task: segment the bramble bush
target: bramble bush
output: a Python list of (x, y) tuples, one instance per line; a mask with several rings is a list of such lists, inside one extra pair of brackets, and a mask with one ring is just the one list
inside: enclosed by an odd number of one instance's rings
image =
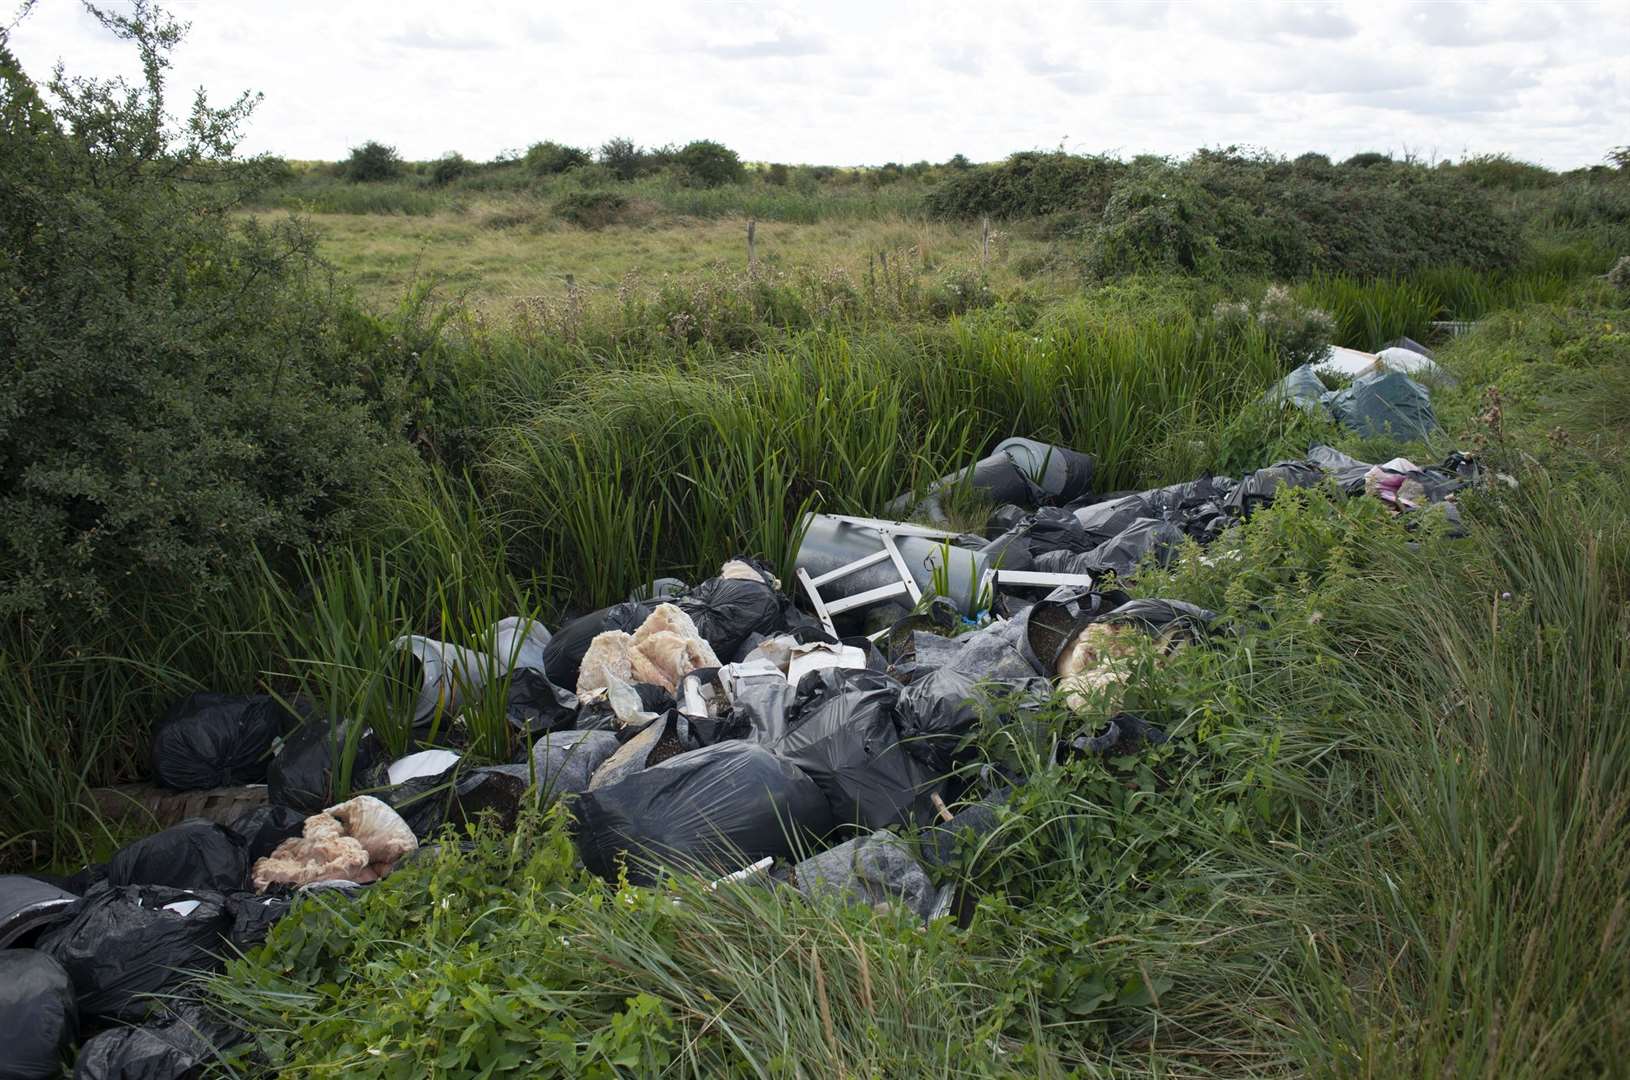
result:
[(259, 549), (271, 554), (342, 533), (351, 522), (352, 497), (371, 488), (386, 456), (385, 441), (337, 341), (334, 300), (315, 253), (314, 237), (296, 221), (240, 224), (228, 215), (256, 174), (231, 159), (235, 132), (256, 101), (247, 95), (223, 110), (198, 99), (182, 128), (166, 127), (166, 57), (185, 29), (138, 2), (129, 15), (98, 14), (105, 27), (137, 45), (145, 73), (139, 85), (55, 76), (48, 88), (60, 104), (49, 106), (0, 41), (0, 348), (12, 363), (0, 402), (0, 612), (43, 626), (103, 617), (133, 595), (181, 598), (224, 586), (232, 570)]

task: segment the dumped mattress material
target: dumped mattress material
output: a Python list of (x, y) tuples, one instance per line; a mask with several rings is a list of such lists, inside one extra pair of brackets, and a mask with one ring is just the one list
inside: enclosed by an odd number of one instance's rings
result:
[(418, 842), (413, 830), (389, 805), (372, 796), (358, 796), (306, 819), (302, 836), (284, 841), (267, 857), (259, 860), (253, 865), (252, 878), (255, 891), (264, 892), (273, 885), (299, 886), (319, 881), (340, 879), (363, 884), (386, 876), (400, 859), (417, 848)]
[(59, 1075), (59, 1059), (77, 1035), (78, 1015), (72, 982), (67, 972), (55, 958), (29, 948), (0, 949), (0, 1033), (0, 1076), (12, 1080), (46, 1080)]
[(822, 790), (801, 770), (761, 746), (743, 741), (728, 741), (678, 755), (603, 788), (590, 790), (574, 799), (574, 836), (586, 868), (609, 881), (625, 866), (632, 882), (650, 884), (663, 867), (716, 874), (733, 871), (767, 856), (786, 858), (799, 842), (817, 839), (831, 831), (834, 822)]
[(109, 860), (106, 879), (110, 885), (157, 885), (180, 889), (198, 889), (228, 892), (242, 887), (251, 866), (246, 843), (238, 834), (220, 825), (201, 819), (192, 819), (126, 845)]
[(102, 1020), (139, 1021), (151, 1008), (151, 996), (174, 990), (188, 979), (190, 972), (216, 970), (232, 922), (219, 894), (151, 886), (114, 886), (100, 883), (86, 893), (84, 905), (72, 920), (43, 934), (35, 947), (57, 960), (71, 977), (80, 1014)]
[(198, 790), (265, 782), (275, 740), (298, 725), (302, 719), (270, 695), (242, 696), (204, 692), (191, 694), (173, 705), (155, 728), (152, 743), (153, 776), (158, 784), (177, 790)]
[[(605, 631), (594, 638), (582, 658), (576, 688), (580, 700), (586, 700), (597, 691), (606, 689), (614, 682), (656, 684), (672, 693), (686, 674), (699, 667), (719, 667), (719, 661), (712, 648), (702, 637), (695, 622), (682, 608), (670, 603), (659, 604), (632, 634), (618, 630)], [(750, 583), (735, 582), (748, 588), (764, 588)]]

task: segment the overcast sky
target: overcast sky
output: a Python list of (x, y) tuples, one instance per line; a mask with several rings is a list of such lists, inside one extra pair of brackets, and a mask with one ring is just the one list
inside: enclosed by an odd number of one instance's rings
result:
[[(1630, 2), (1600, 3), (1346, 3), (1057, 2), (833, 0), (805, 4), (606, 0), (597, 3), (385, 0), (199, 0), (168, 5), (193, 26), (174, 67), (178, 87), (202, 86), (221, 103), (245, 88), (265, 93), (243, 148), (299, 158), (336, 158), (361, 141), (379, 138), (414, 160), (456, 150), (478, 160), (546, 138), (590, 147), (621, 134), (647, 145), (718, 138), (750, 160), (852, 164), (944, 159), (956, 153), (991, 161), (1019, 149), (1063, 147), (1080, 152), (1185, 154), (1198, 147), (1242, 144), (1291, 155), (1310, 149), (1340, 157), (1362, 150), (1412, 151), (1431, 159), (1501, 151), (1559, 168), (1599, 163), (1609, 148), (1630, 143)], [(81, 75), (131, 71), (130, 50), (103, 31), (74, 0), (42, 0), (13, 34), (12, 48), (37, 79), (60, 59)]]

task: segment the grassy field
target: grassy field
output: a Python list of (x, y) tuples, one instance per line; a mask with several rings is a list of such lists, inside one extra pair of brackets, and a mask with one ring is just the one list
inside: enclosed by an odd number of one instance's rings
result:
[[(431, 281), (481, 309), (502, 308), (529, 297), (565, 295), (569, 278), (584, 290), (604, 297), (634, 284), (653, 285), (673, 276), (693, 276), (720, 268), (747, 269), (746, 218), (686, 218), (652, 212), (647, 222), (587, 229), (552, 218), (548, 204), (527, 197), (476, 200), (458, 210), (421, 215), (319, 214), (323, 255), (373, 306), (393, 306), (415, 282)], [(978, 224), (890, 220), (832, 220), (809, 223), (762, 221), (755, 223), (756, 257), (765, 270), (841, 270), (860, 282), (882, 257), (909, 262), (920, 273), (979, 266), (982, 234)], [(1032, 266), (1046, 256), (1046, 244), (1015, 228), (995, 229), (987, 264), (992, 282), (1010, 287), (1020, 280), (1014, 268), (1029, 254)]]
[[(393, 754), (414, 740), (385, 656), (401, 632), (469, 643), (501, 616), (534, 615), (552, 628), (667, 573), (698, 581), (739, 551), (760, 553), (789, 580), (799, 517), (809, 509), (867, 514), (1020, 433), (1092, 453), (1097, 493), (1252, 471), (1326, 442), (1368, 461), (1475, 453), (1495, 477), (1463, 497), (1464, 535), (1324, 486), (1291, 493), (1166, 567), (1142, 566), (1127, 587), (1216, 609), (1228, 629), (1159, 663), (1140, 655), (1122, 703), (1173, 735), (1145, 753), (1057, 761), (1053, 741), (1104, 720), (1106, 704), (988, 717), (955, 758), (965, 778), (1022, 777), (994, 832), (936, 873), (977, 900), (964, 927), (749, 887), (713, 891), (683, 874), (647, 888), (589, 878), (559, 809), (507, 831), (471, 826), (356, 901), (308, 898), (258, 947), (194, 989), (249, 1036), (217, 1071), (286, 1076), (1611, 1076), (1630, 1054), (1630, 728), (1630, 282), (1613, 261), (1630, 246), (1630, 172), (1601, 168), (1563, 177), (1500, 159), (1449, 165), (1199, 152), (1184, 161), (1021, 154), (997, 166), (731, 172), (715, 183), (667, 151), (623, 181), (603, 162), (546, 168), (549, 146), (437, 179), (433, 162), (351, 183), (336, 165), (283, 170), (232, 160), (229, 141), (169, 146), (159, 64), (135, 98), (84, 93), (49, 105), (1, 53), (8, 137), (0, 161), (0, 325), (20, 371), (1, 387), (3, 585), (0, 855), (8, 868), (70, 871), (107, 859), (131, 831), (85, 809), (86, 788), (144, 777), (154, 718), (191, 690), (301, 694), (325, 714), (372, 726)], [(1450, 378), (1432, 389), (1443, 430), (1417, 443), (1355, 433), (1264, 400), (1264, 391), (1326, 341), (1373, 350), (1401, 333), (1432, 342)], [(503, 762), (524, 751), (493, 697), (459, 718), (469, 762)], [(759, 267), (746, 268), (747, 220), (757, 220)], [(997, 223), (989, 261), (978, 252), (984, 217)], [(237, 122), (204, 112), (200, 139)], [(1451, 341), (1435, 321), (1478, 321)]]

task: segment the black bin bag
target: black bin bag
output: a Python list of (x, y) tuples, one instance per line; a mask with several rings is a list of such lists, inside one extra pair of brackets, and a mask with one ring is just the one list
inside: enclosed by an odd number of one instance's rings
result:
[(58, 960), (71, 978), (81, 1014), (102, 1020), (141, 1021), (150, 1009), (152, 995), (176, 991), (189, 977), (189, 973), (216, 969), (225, 950), (232, 919), (219, 894), (154, 886), (113, 886), (101, 883), (86, 894), (84, 907), (73, 920), (42, 935), (36, 948)]
[(676, 603), (696, 624), (698, 632), (723, 663), (739, 658), (744, 643), (754, 634), (768, 635), (785, 628), (781, 596), (764, 581), (720, 577), (705, 581)]
[[(313, 815), (340, 801), (338, 789), (345, 748), (354, 722), (343, 721), (332, 724), (317, 718), (309, 721), (288, 738), (268, 769), (268, 801), (274, 805), (285, 806)], [(349, 788), (354, 793), (380, 787), (388, 783), (388, 757), (383, 744), (372, 728), (363, 728), (356, 736)]]
[(196, 790), (265, 782), (275, 739), (298, 724), (300, 719), (269, 695), (244, 696), (205, 692), (192, 694), (173, 705), (155, 728), (151, 749), (154, 778), (161, 786), (178, 790)]
[(59, 1059), (77, 1033), (77, 1013), (73, 985), (67, 972), (55, 958), (32, 949), (0, 949), (0, 1080), (42, 1080), (59, 1075)]
[(230, 827), (245, 843), (250, 866), (256, 861), (271, 855), (284, 840), (301, 836), (307, 815), (290, 807), (271, 804), (253, 807), (233, 821)]
[(248, 875), (251, 864), (246, 843), (238, 834), (218, 824), (202, 819), (189, 819), (153, 835), (135, 841), (116, 852), (107, 865), (107, 882), (113, 885), (159, 885), (182, 889), (205, 889), (224, 893), (242, 888)]
[(895, 720), (895, 708), (902, 686), (889, 675), (865, 670), (829, 668), (806, 675), (788, 715), (788, 731), (769, 746), (777, 755), (799, 768), (820, 787), (837, 822), (876, 830), (928, 819), (932, 813), (930, 797), (935, 777), (902, 744)]
[(205, 1008), (195, 1004), (182, 1004), (159, 1020), (140, 1027), (118, 1027), (104, 1031), (87, 1041), (81, 1049), (75, 1064), (74, 1080), (192, 1080), (224, 1050), (247, 1040), (238, 1028), (213, 1017)]
[(768, 856), (784, 857), (795, 851), (803, 838), (823, 836), (832, 829), (832, 817), (819, 786), (795, 766), (757, 745), (743, 741), (727, 741), (687, 752), (630, 775), (614, 784), (582, 793), (573, 799), (574, 837), (586, 868), (607, 880), (616, 880), (620, 865), (626, 865), (629, 881), (648, 885), (656, 879), (658, 864), (688, 871), (724, 874)]

